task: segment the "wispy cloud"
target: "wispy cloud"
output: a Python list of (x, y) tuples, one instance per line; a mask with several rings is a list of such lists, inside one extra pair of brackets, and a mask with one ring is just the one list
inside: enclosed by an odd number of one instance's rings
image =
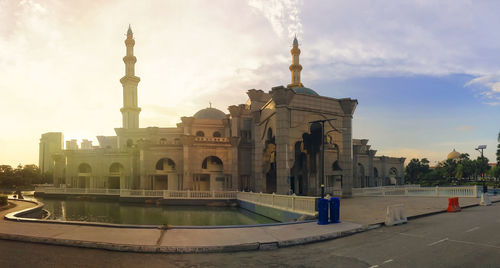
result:
[(300, 0), (249, 0), (248, 4), (259, 12), (268, 20), (276, 34), (280, 37), (285, 36), (289, 38), (293, 37), (295, 34), (302, 35), (303, 31), (300, 15), (300, 7), (302, 4)]
[(462, 131), (472, 131), (476, 130), (476, 127), (472, 125), (464, 125), (457, 127), (457, 130)]
[(496, 106), (500, 104), (500, 74), (487, 74), (489, 75), (484, 75), (473, 79), (464, 85), (467, 87), (471, 87), (476, 88), (479, 92), (479, 96), (483, 99), (485, 104), (493, 106)]

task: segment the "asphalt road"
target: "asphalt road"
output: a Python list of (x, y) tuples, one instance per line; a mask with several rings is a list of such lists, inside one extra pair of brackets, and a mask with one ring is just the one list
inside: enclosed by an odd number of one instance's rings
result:
[(114, 252), (109, 251), (16, 242), (0, 240), (0, 267), (374, 267), (500, 267), (500, 203), (496, 203), (489, 207), (475, 207), (466, 209), (458, 213), (444, 213), (412, 220), (408, 224), (392, 227), (384, 227), (335, 240), (275, 250), (213, 254), (149, 254)]

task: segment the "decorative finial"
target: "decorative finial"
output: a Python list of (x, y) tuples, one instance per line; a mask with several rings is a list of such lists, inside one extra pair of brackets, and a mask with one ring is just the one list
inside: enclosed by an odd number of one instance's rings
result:
[(130, 23), (127, 31), (127, 35), (133, 35), (132, 28), (131, 30), (131, 26)]
[(296, 34), (295, 35), (293, 41), (293, 46), (298, 46), (298, 42)]
[(212, 104), (213, 103), (209, 102), (209, 107), (212, 108)]

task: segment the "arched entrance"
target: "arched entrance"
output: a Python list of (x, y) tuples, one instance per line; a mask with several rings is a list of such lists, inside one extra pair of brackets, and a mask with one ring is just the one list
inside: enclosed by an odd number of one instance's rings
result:
[(81, 163), (78, 168), (78, 171), (77, 188), (91, 188), (91, 181), (92, 169), (90, 165), (86, 163)]
[(382, 184), (379, 181), (379, 175), (378, 170), (375, 166), (373, 172), (374, 177), (375, 185), (376, 186), (378, 186)]
[(294, 144), (294, 157), (295, 161), (291, 169), (291, 188), (292, 192), (298, 195), (305, 195), (307, 192), (308, 167), (307, 160), (307, 156), (304, 150), (303, 146), (303, 142), (299, 141)]
[(153, 176), (152, 187), (150, 187), (154, 190), (177, 190), (178, 186), (176, 170), (176, 164), (172, 159), (168, 158), (162, 158), (157, 161), (155, 168), (155, 175)]
[(395, 167), (391, 167), (389, 171), (389, 183), (392, 185), (396, 185), (398, 184), (397, 179), (398, 179), (397, 176), (398, 172), (396, 168)]
[(203, 160), (201, 165), (202, 173), (195, 176), (195, 189), (202, 191), (222, 191), (227, 187), (226, 183), (226, 179), (223, 172), (224, 172), (223, 163), (219, 157), (215, 156), (208, 156)]
[(364, 187), (366, 187), (366, 181), (365, 170), (364, 166), (360, 163), (358, 163), (358, 185), (363, 188)]
[(120, 189), (121, 187), (121, 181), (123, 181), (124, 175), (124, 166), (119, 163), (114, 163), (110, 166), (109, 170), (109, 174), (107, 184), (107, 188), (112, 189)]
[(265, 148), (263, 154), (263, 170), (266, 180), (266, 188), (265, 193), (275, 193), (277, 190), (277, 180), (276, 157), (276, 150), (275, 137), (273, 134), (272, 128), (268, 128), (267, 133), (265, 144)]

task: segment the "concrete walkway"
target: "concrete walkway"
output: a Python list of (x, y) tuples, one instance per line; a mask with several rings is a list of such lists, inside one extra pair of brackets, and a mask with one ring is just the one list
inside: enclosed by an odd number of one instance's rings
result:
[[(199, 229), (124, 228), (32, 222), (19, 222), (3, 220), (3, 216), (13, 211), (18, 211), (35, 205), (19, 201), (12, 201), (18, 206), (0, 213), (0, 239), (85, 247), (122, 251), (149, 252), (222, 252), (249, 250), (270, 249), (308, 243), (341, 237), (369, 229), (369, 225), (381, 223), (385, 220), (386, 206), (394, 204), (404, 204), (408, 216), (431, 214), (446, 210), (448, 203), (447, 198), (417, 197), (358, 197), (341, 200), (341, 224), (319, 225), (313, 222), (284, 225), (243, 228)], [(460, 198), (461, 207), (479, 204), (480, 198)], [(491, 197), (492, 201), (500, 201), (500, 197)]]
[[(386, 213), (387, 205), (404, 204), (405, 210), (407, 217), (426, 215), (445, 211), (448, 206), (448, 197), (399, 197), (381, 196), (379, 197), (358, 197), (341, 200), (341, 207), (340, 216), (341, 220), (358, 223), (363, 225), (376, 224), (384, 222)], [(478, 205), (480, 202), (480, 198), (459, 198), (459, 203), (461, 207), (466, 207)], [(500, 195), (496, 196), (490, 196), (490, 201), (495, 201), (500, 200)]]

